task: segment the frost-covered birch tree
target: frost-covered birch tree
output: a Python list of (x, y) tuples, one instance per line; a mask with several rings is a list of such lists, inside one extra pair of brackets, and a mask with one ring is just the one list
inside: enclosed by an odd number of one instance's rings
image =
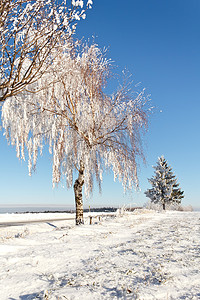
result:
[[(125, 190), (138, 186), (137, 168), (139, 156), (143, 158), (141, 135), (147, 126), (148, 114), (148, 101), (145, 97), (144, 91), (138, 92), (132, 91), (126, 81), (111, 95), (105, 92), (105, 88), (111, 74), (111, 62), (106, 57), (104, 52), (95, 44), (90, 46), (77, 44), (57, 50), (56, 58), (46, 74), (30, 87), (31, 92), (27, 91), (6, 101), (2, 109), (2, 122), (5, 129), (7, 138), (16, 148), (18, 157), (24, 160), (28, 149), (28, 157), (29, 175), (35, 169), (39, 150), (41, 153), (45, 143), (49, 145), (49, 152), (53, 155), (52, 175), (53, 185), (58, 184), (64, 177), (68, 188), (74, 186), (76, 209), (76, 224), (83, 224), (83, 209), (82, 190), (83, 184), (86, 197), (92, 192), (94, 179), (98, 182), (100, 189), (104, 170), (112, 170), (114, 174), (114, 179), (118, 178)], [(49, 79), (54, 78), (52, 85), (48, 85)], [(79, 175), (74, 183), (75, 174)]]
[(52, 59), (52, 50), (56, 47), (59, 40), (62, 39), (66, 41), (73, 33), (76, 27), (77, 21), (86, 16), (85, 11), (86, 7), (91, 7), (92, 0), (87, 1), (84, 6), (84, 1), (80, 0), (5, 0), (1, 0), (0, 3), (0, 103), (9, 97), (16, 95), (25, 89), (27, 85), (42, 76), (49, 64), (44, 64), (48, 59)]
[(164, 210), (166, 209), (166, 205), (175, 204), (173, 203), (180, 204), (182, 199), (183, 198), (184, 198), (183, 194), (184, 192), (179, 188), (179, 184), (177, 181), (176, 177), (172, 171), (172, 169), (168, 164), (164, 157), (165, 156), (162, 156), (158, 158), (158, 160), (157, 165), (152, 167), (155, 169), (155, 174), (151, 179), (147, 179), (152, 186), (152, 188), (147, 190), (145, 193), (148, 198), (150, 198), (151, 202), (157, 204), (161, 204)]

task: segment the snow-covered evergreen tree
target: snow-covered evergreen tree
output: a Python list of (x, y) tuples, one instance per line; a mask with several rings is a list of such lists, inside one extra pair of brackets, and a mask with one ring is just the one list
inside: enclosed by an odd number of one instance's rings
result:
[(167, 162), (164, 157), (165, 156), (162, 156), (158, 158), (158, 160), (157, 165), (152, 167), (155, 169), (155, 174), (151, 179), (147, 179), (152, 186), (152, 188), (147, 190), (145, 193), (146, 196), (152, 200), (150, 201), (156, 204), (161, 204), (164, 210), (165, 210), (167, 204), (175, 203), (179, 204), (180, 203), (182, 198), (184, 198), (183, 193), (184, 193), (179, 187), (179, 183), (177, 183), (177, 181), (176, 177), (172, 171), (172, 167), (168, 166)]

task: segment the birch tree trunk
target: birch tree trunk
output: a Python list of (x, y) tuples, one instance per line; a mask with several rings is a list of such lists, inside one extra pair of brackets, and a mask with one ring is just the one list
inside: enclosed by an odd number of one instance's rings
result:
[(83, 215), (83, 206), (82, 191), (82, 187), (84, 183), (84, 166), (82, 160), (80, 163), (79, 175), (74, 184), (75, 204), (76, 202), (76, 225), (84, 224)]

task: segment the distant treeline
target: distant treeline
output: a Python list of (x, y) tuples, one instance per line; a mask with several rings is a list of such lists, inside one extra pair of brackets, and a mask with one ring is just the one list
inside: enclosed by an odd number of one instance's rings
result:
[(117, 210), (117, 208), (113, 207), (105, 207), (101, 208), (96, 208), (84, 209), (84, 212), (116, 212)]
[[(30, 211), (20, 212), (16, 212), (14, 213), (19, 214), (24, 213), (22, 214), (31, 213), (36, 213), (34, 214), (43, 213), (75, 213), (75, 210), (73, 209), (69, 209), (71, 210), (54, 210), (36, 211)], [(114, 207), (100, 207), (98, 208), (90, 208), (84, 209), (84, 212), (116, 212), (118, 208)], [(140, 209), (143, 207), (126, 207), (125, 210), (128, 211), (134, 211), (136, 209)]]
[[(42, 213), (75, 213), (75, 210), (73, 209), (69, 209), (71, 210), (53, 210), (37, 211), (30, 211), (20, 212), (16, 212), (16, 214), (19, 214), (24, 213), (22, 214), (31, 213), (37, 213), (35, 214)], [(116, 212), (117, 210), (117, 208), (115, 207), (104, 207), (100, 208), (96, 208), (84, 209), (84, 212)]]

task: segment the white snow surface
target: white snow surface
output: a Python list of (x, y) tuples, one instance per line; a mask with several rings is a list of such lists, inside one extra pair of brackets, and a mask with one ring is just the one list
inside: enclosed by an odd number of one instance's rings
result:
[[(85, 225), (75, 226), (73, 221), (60, 221), (29, 224), (4, 228), (0, 227), (0, 300), (60, 299), (77, 300), (126, 299), (138, 299), (142, 300), (161, 299), (200, 299), (200, 212), (158, 212), (147, 210), (138, 210), (131, 213), (117, 214), (113, 216), (105, 216), (100, 219), (93, 217), (93, 224), (89, 226), (89, 219), (86, 219)], [(35, 219), (36, 215), (5, 214), (0, 216), (0, 223), (12, 220)], [(45, 219), (43, 214), (37, 214), (37, 218)], [(54, 217), (61, 217), (63, 214), (53, 214)], [(51, 219), (52, 215), (44, 214)]]

